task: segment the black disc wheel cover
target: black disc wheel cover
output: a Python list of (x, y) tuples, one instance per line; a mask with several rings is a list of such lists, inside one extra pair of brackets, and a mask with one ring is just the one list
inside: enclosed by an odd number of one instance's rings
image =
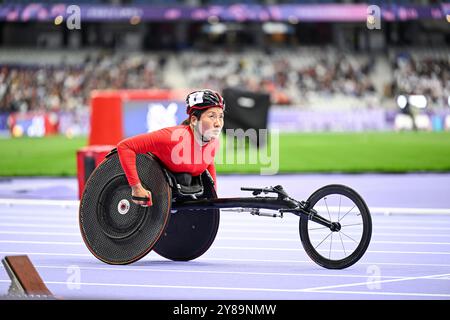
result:
[[(220, 218), (220, 209), (209, 209), (207, 210), (179, 210), (175, 213), (171, 213), (169, 221), (163, 234), (159, 239), (153, 250), (160, 255), (168, 259), (176, 261), (187, 261), (195, 259), (204, 254), (211, 246), (216, 236), (218, 230)], [(204, 188), (203, 198), (218, 198), (210, 177), (206, 173), (202, 173), (202, 181)]]
[(113, 153), (96, 168), (87, 181), (80, 204), (79, 217), (80, 229), (84, 242), (93, 255), (102, 261), (111, 264), (127, 264), (137, 261), (150, 252), (161, 235), (168, 221), (171, 201), (171, 191), (164, 174), (158, 162), (149, 154), (138, 154), (136, 164), (140, 180), (144, 187), (152, 192), (153, 206), (149, 207), (144, 207), (134, 204), (131, 199), (131, 191), (119, 160), (117, 153)]

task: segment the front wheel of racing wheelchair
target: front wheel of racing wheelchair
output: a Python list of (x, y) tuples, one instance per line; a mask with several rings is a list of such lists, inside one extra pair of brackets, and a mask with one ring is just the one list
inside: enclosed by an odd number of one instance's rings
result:
[(365, 253), (370, 243), (372, 231), (372, 224), (370, 212), (363, 198), (354, 190), (344, 185), (339, 185), (327, 185), (315, 191), (308, 199), (306, 203), (311, 213), (327, 218), (333, 222), (331, 228), (312, 222), (309, 215), (301, 215), (299, 223), (299, 231), (302, 244), (306, 252), (311, 259), (321, 266), (330, 269), (344, 269), (356, 263)]

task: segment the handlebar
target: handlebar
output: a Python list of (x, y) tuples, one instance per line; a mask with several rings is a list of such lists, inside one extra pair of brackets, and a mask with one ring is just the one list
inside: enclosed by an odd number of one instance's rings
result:
[(278, 194), (281, 198), (289, 197), (281, 185), (278, 185), (274, 187), (264, 188), (257, 188), (241, 187), (241, 190), (244, 191), (252, 191), (252, 193), (255, 197), (256, 196), (262, 193), (266, 194), (269, 193), (274, 193)]

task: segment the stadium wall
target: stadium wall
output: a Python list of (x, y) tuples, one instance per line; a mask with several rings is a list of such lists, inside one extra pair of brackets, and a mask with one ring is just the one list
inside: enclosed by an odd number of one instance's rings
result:
[[(69, 136), (89, 136), (89, 145), (114, 145), (124, 138), (170, 126), (179, 124), (186, 118), (184, 98), (188, 90), (179, 91), (163, 90), (115, 90), (113, 91), (93, 91), (91, 98), (91, 110), (86, 109), (73, 111), (49, 112), (8, 113), (0, 114), (0, 137), (19, 137), (24, 136), (39, 137), (58, 134)], [(399, 110), (373, 109), (343, 110), (306, 110), (294, 107), (273, 106), (269, 109), (268, 128), (286, 132), (351, 132), (374, 131), (413, 130), (412, 118)], [(426, 110), (415, 115), (416, 127), (421, 130), (430, 131), (450, 130), (450, 110), (444, 109), (436, 111)]]

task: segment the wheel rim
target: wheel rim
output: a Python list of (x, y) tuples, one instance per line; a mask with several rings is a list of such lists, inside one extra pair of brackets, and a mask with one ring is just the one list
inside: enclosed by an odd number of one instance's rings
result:
[(340, 231), (331, 231), (328, 227), (324, 227), (310, 221), (308, 223), (308, 232), (311, 243), (316, 252), (324, 258), (334, 261), (348, 258), (351, 254), (355, 252), (362, 240), (364, 229), (363, 224), (364, 222), (360, 210), (356, 204), (345, 195), (337, 194), (326, 195), (316, 203), (314, 207), (318, 214), (334, 222), (340, 223)]
[(154, 202), (153, 206), (145, 208), (132, 203), (130, 195), (131, 191), (116, 152), (100, 164), (91, 175), (87, 182), (80, 204), (79, 213), (79, 222), (82, 238), (90, 252), (101, 261), (111, 264), (127, 264), (137, 261), (150, 252), (162, 233), (167, 223), (170, 211), (171, 195), (170, 188), (160, 166), (151, 155), (139, 154), (136, 158), (138, 173), (144, 188), (151, 190)]
[(300, 226), (300, 234), (302, 241), (307, 253), (316, 263), (327, 268), (345, 268), (353, 264), (359, 260), (365, 252), (370, 241), (371, 235), (371, 220), (369, 211), (363, 199), (353, 190), (344, 186), (336, 185), (332, 185), (318, 190), (311, 196), (309, 200), (311, 208), (317, 211), (319, 215), (334, 222), (339, 222), (341, 228), (339, 231), (333, 232), (328, 228), (313, 222), (302, 216)]

